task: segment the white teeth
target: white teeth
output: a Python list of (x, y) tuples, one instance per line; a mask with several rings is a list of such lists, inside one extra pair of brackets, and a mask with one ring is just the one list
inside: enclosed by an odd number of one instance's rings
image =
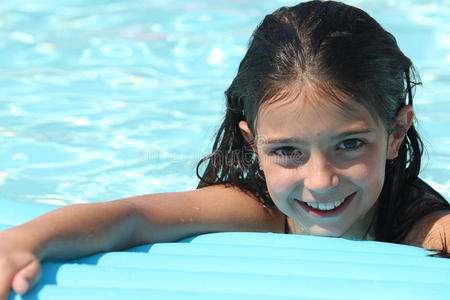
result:
[(333, 203), (322, 203), (310, 202), (306, 202), (307, 205), (313, 208), (321, 210), (331, 210), (339, 206), (343, 203), (345, 199), (343, 200), (338, 200)]

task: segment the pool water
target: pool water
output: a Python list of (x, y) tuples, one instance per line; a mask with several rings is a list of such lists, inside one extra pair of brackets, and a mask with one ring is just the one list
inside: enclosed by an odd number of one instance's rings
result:
[[(224, 91), (230, 83), (244, 54), (250, 34), (265, 15), (284, 5), (295, 5), (297, 1), (224, 0), (220, 1), (155, 1), (95, 0), (48, 1), (2, 0), (0, 8), (0, 197), (25, 201), (64, 204), (110, 200), (139, 194), (194, 189), (198, 181), (195, 175), (196, 162), (209, 151), (224, 110)], [(401, 48), (415, 63), (424, 83), (417, 91), (415, 106), (420, 131), (424, 136), (428, 152), (425, 156), (422, 177), (450, 200), (450, 1), (389, 1), (357, 0), (345, 2), (365, 9), (396, 36)]]

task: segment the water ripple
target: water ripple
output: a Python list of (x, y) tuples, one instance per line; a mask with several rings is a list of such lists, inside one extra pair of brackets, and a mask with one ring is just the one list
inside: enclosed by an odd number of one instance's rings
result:
[[(264, 15), (283, 5), (295, 5), (297, 1), (284, 0), (272, 1), (174, 1), (74, 0), (48, 1), (5, 0), (0, 2), (0, 137), (0, 196), (5, 198), (52, 203), (94, 202), (145, 193), (175, 191), (195, 188), (197, 181), (194, 170), (197, 162), (211, 148), (211, 140), (224, 111), (224, 92), (231, 82), (246, 48), (249, 36)], [(401, 48), (414, 60), (426, 86), (417, 93), (416, 107), (420, 130), (426, 135), (429, 157), (422, 175), (448, 198), (450, 194), (449, 130), (450, 94), (450, 1), (350, 0), (345, 2), (365, 8), (397, 37)]]

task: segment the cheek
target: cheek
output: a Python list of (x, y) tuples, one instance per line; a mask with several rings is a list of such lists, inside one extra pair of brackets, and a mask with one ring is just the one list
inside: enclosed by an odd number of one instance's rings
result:
[(361, 164), (356, 164), (351, 167), (345, 171), (346, 177), (350, 178), (354, 181), (364, 185), (364, 183), (369, 184), (379, 182), (384, 182), (384, 172), (381, 171), (385, 169), (380, 166), (373, 165), (366, 163), (359, 163)]
[(378, 197), (384, 182), (385, 172), (385, 159), (382, 152), (379, 152), (367, 157), (360, 162), (355, 164), (348, 168), (345, 172), (346, 177), (351, 178), (352, 181), (358, 185), (365, 188), (367, 193), (372, 195), (374, 197)]
[(273, 201), (279, 206), (279, 200), (284, 199), (295, 187), (297, 183), (298, 183), (296, 179), (295, 170), (286, 169), (275, 165), (266, 166), (264, 172), (268, 191)]

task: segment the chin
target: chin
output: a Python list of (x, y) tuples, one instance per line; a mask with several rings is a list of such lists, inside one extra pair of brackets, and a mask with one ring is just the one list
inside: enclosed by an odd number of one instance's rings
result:
[(314, 225), (308, 230), (311, 235), (321, 236), (334, 237), (343, 237), (348, 230), (349, 229), (344, 230), (335, 228), (329, 229), (322, 227), (318, 225)]

